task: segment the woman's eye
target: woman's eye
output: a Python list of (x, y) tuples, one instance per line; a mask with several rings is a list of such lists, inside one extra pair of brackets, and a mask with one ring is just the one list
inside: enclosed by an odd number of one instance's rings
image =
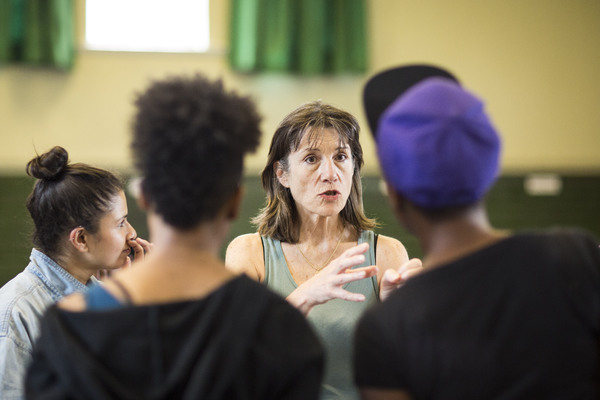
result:
[(303, 160), (308, 163), (312, 163), (316, 162), (316, 157), (314, 156), (308, 156)]
[(342, 153), (338, 154), (336, 158), (337, 158), (338, 161), (344, 161), (348, 159), (348, 156), (346, 154)]

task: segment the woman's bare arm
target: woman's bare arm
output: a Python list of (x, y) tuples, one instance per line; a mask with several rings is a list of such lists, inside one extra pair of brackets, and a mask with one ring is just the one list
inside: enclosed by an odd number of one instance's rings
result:
[(244, 273), (253, 279), (260, 282), (264, 281), (265, 269), (262, 242), (259, 233), (246, 234), (236, 237), (229, 245), (226, 251), (225, 260), (226, 267), (231, 271), (237, 274)]
[(422, 261), (416, 258), (409, 260), (407, 252), (404, 246), (396, 239), (387, 236), (379, 235), (377, 243), (376, 256), (376, 263), (379, 269), (378, 279), (380, 289), (379, 294), (382, 301), (386, 299), (390, 294), (400, 286), (409, 278), (422, 271)]

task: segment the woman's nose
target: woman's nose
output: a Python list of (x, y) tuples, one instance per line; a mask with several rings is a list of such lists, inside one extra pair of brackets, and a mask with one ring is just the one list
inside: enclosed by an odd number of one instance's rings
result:
[(323, 180), (330, 181), (335, 181), (336, 179), (336, 171), (335, 166), (333, 160), (324, 160), (322, 164), (321, 165), (321, 175)]
[(127, 223), (129, 226), (128, 238), (130, 239), (137, 238), (137, 233), (133, 226), (128, 221)]

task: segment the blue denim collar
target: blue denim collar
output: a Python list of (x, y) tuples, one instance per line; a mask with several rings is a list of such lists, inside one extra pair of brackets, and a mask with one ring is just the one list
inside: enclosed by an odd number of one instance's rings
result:
[(54, 302), (65, 296), (75, 292), (84, 292), (99, 282), (93, 275), (85, 285), (80, 282), (73, 276), (49, 257), (37, 249), (32, 249), (30, 260), (31, 260), (26, 269), (35, 275), (50, 289)]

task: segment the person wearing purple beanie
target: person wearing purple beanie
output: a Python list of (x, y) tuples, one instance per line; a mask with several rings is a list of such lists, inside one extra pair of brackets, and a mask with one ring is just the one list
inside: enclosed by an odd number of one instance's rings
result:
[[(387, 184), (390, 202), (400, 223), (418, 239), (424, 253), (423, 272), (409, 280), (385, 301), (369, 309), (360, 320), (355, 334), (354, 378), (363, 399), (593, 399), (599, 397), (600, 357), (600, 252), (597, 239), (579, 229), (557, 229), (541, 231), (508, 232), (495, 229), (489, 222), (483, 199), (497, 178), (500, 165), (501, 140), (480, 99), (452, 79), (430, 76), (418, 82), (399, 95), (382, 113), (375, 115), (369, 99), (364, 102), (369, 121), (376, 121), (374, 131), (381, 168)], [(406, 71), (401, 67), (391, 74), (401, 75)], [(370, 81), (384, 79), (377, 74)]]

